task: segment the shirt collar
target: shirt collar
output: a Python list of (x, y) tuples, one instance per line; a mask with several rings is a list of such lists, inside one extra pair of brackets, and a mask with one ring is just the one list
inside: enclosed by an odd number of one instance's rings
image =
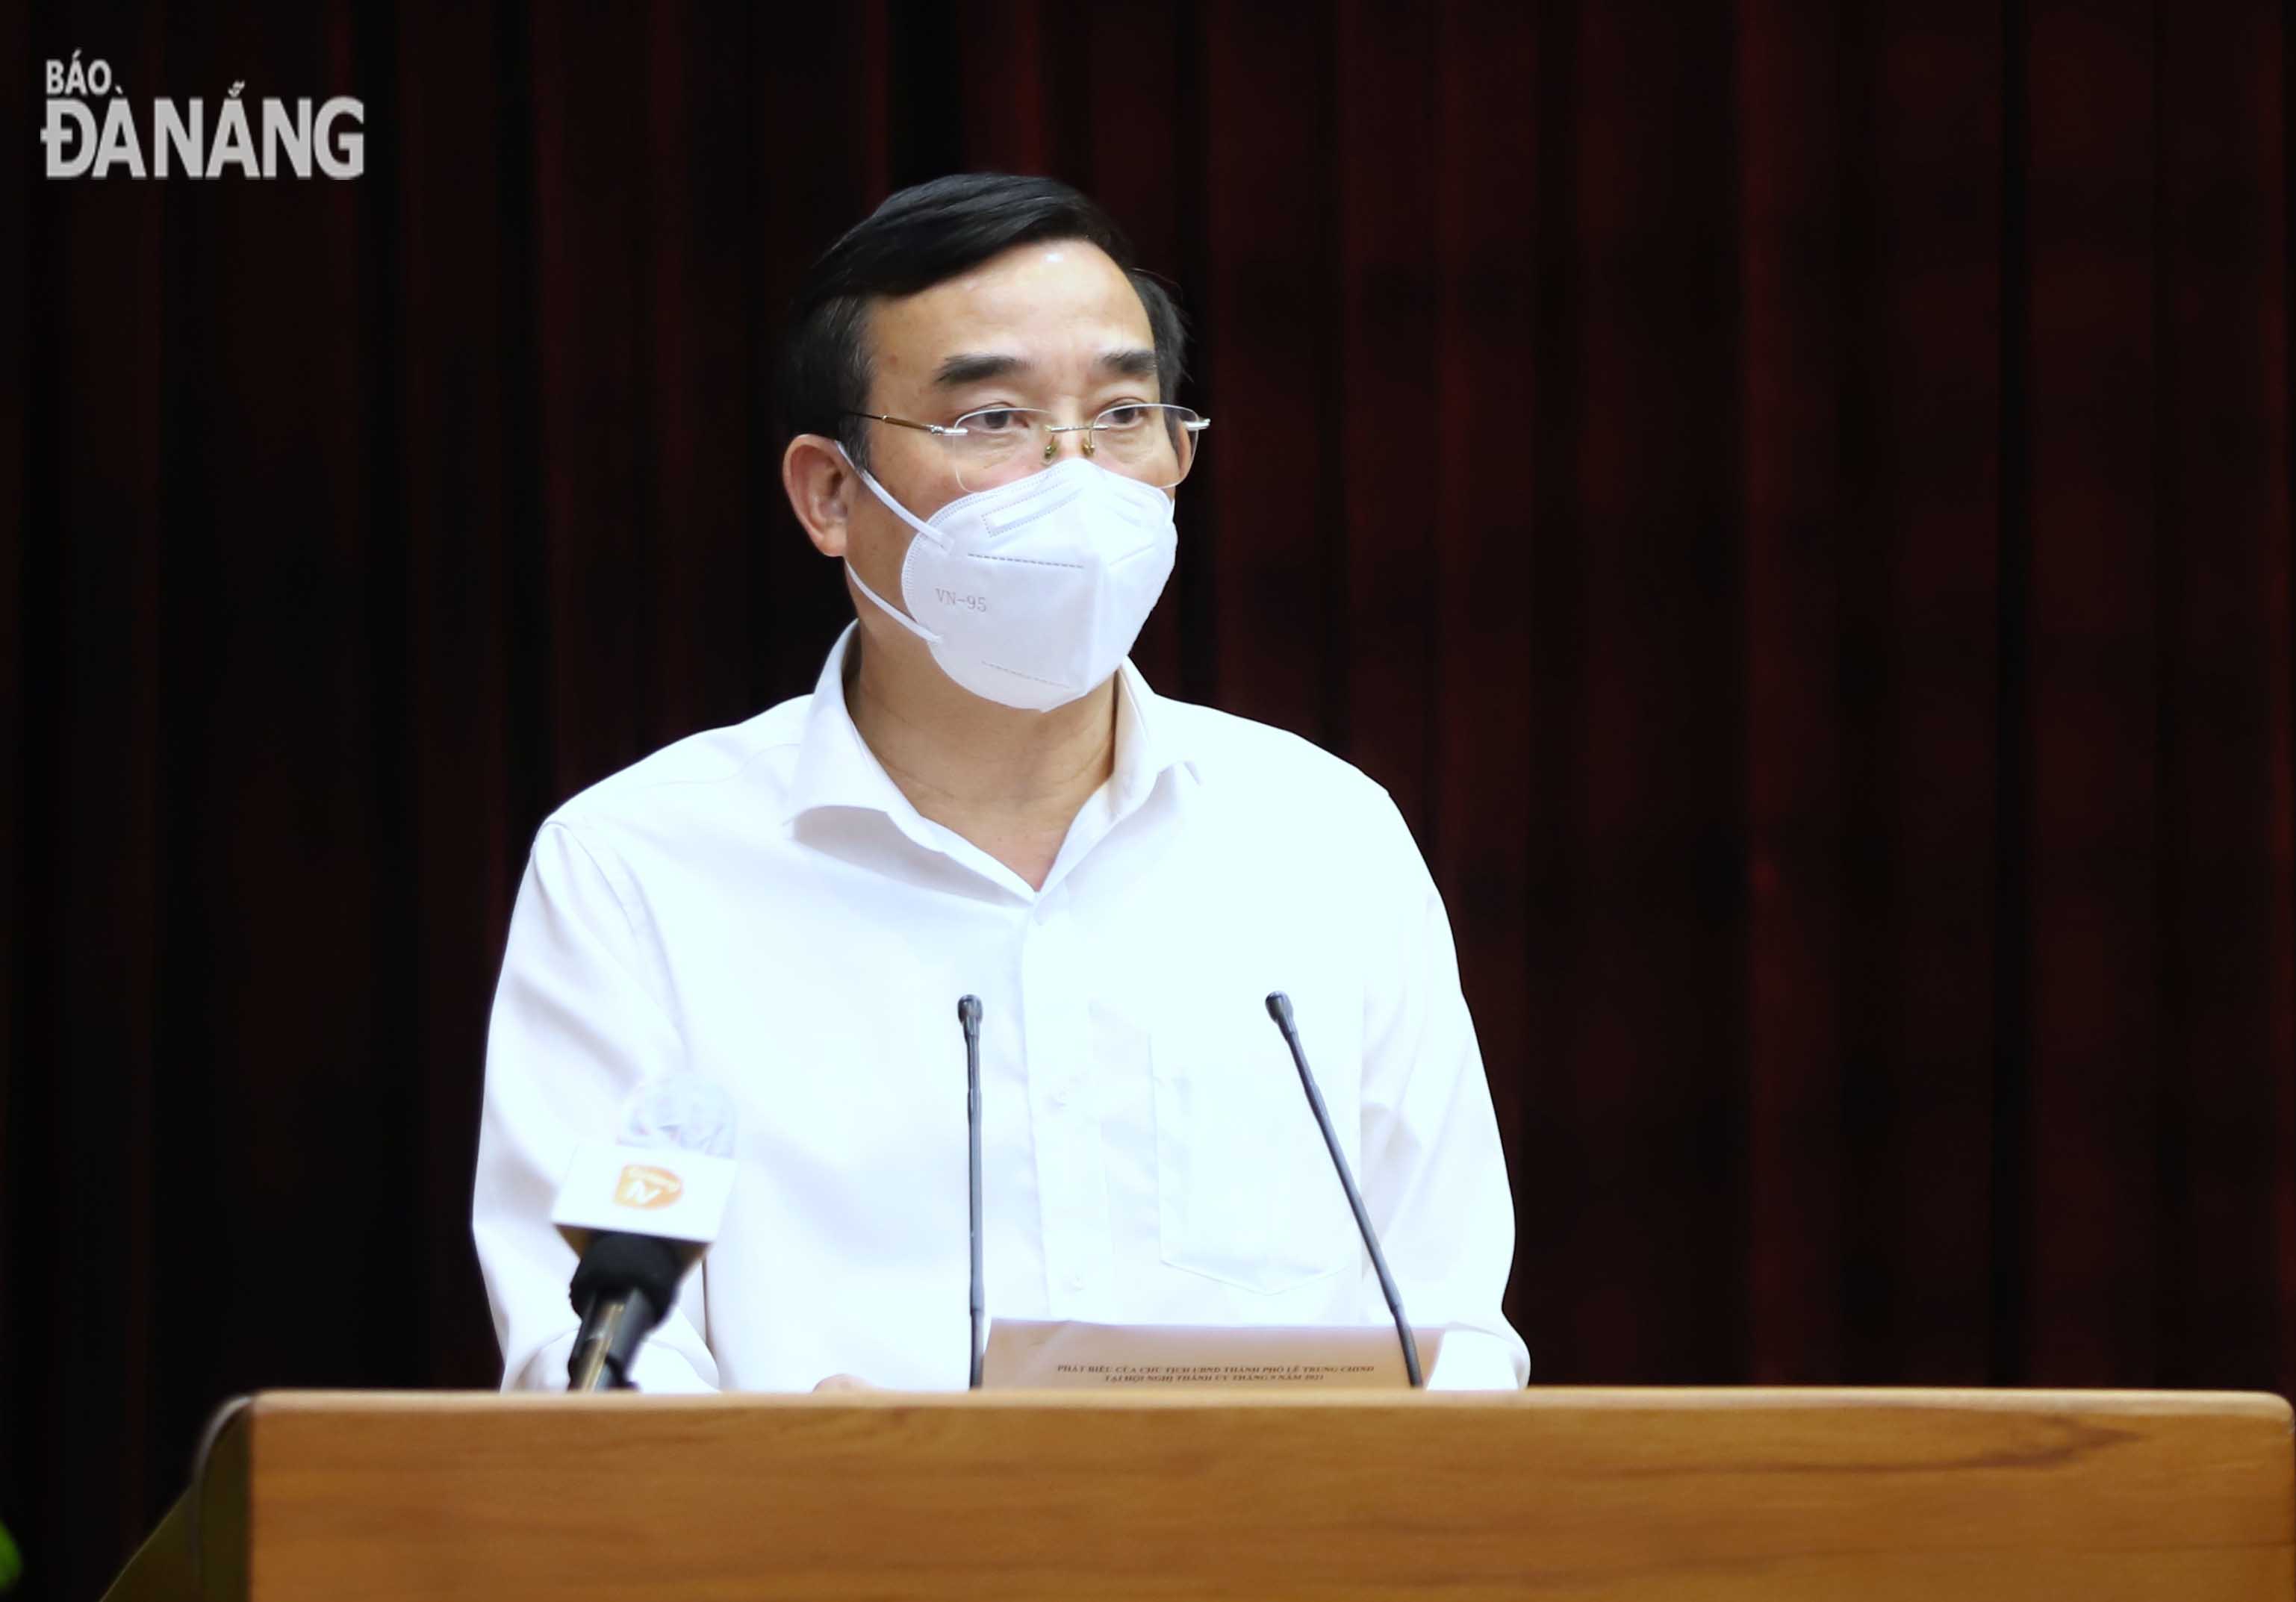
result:
[[(898, 821), (915, 812), (866, 746), (853, 722), (843, 693), (843, 666), (859, 625), (849, 623), (830, 650), (811, 698), (782, 815), (784, 823), (816, 808), (844, 806), (882, 812)], [(1179, 764), (1199, 778), (1193, 756), (1184, 748), (1173, 713), (1127, 658), (1119, 667), (1111, 798), (1119, 811), (1127, 811), (1147, 795), (1163, 772)]]

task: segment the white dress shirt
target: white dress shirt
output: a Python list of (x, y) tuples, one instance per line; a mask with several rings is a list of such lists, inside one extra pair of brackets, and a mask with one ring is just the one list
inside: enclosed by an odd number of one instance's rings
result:
[(696, 1071), (731, 1092), (739, 1121), (738, 1174), (722, 1232), (637, 1362), (641, 1388), (803, 1390), (838, 1372), (897, 1389), (963, 1389), (968, 1379), (968, 1141), (959, 995), (980, 997), (986, 1304), (989, 1317), (1194, 1324), (1381, 1324), (1388, 1311), (1266, 995), (1289, 993), (1307, 1052), (1414, 1325), (1454, 1325), (1431, 1384), (1513, 1388), (1527, 1379), (1528, 1353), (1499, 1309), (1513, 1251), (1513, 1209), (1491, 1103), (1441, 903), (1406, 826), (1385, 791), (1350, 765), (1288, 732), (1153, 694), (1128, 661), (1119, 673), (1113, 773), (1078, 813), (1041, 889), (912, 806), (868, 750), (846, 709), (841, 677), (849, 626), (809, 695), (672, 745), (572, 798), (542, 825), (517, 899), (492, 1017), (472, 1221), (510, 1386), (562, 1387), (578, 1323), (567, 1294), (576, 1259), (547, 1218), (576, 1145), (613, 1137), (633, 1087), (668, 1071)]

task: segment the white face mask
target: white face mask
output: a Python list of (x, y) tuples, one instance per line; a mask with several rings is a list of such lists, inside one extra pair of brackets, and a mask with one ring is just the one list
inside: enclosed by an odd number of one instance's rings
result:
[(953, 681), (976, 695), (1017, 708), (1045, 712), (1077, 699), (1108, 680), (1128, 653), (1172, 571), (1177, 547), (1170, 500), (1164, 492), (1075, 457), (1008, 484), (960, 496), (922, 522), (893, 499), (866, 470), (855, 470), (877, 497), (915, 530), (902, 568), (901, 593), (910, 616), (886, 603), (846, 564), (862, 594), (929, 645), (933, 659)]

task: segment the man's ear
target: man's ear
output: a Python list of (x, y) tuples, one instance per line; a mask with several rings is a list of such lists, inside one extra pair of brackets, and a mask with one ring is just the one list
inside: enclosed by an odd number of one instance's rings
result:
[(841, 559), (847, 555), (851, 501), (858, 478), (832, 438), (816, 434), (800, 434), (792, 438), (784, 451), (782, 473), (784, 488), (796, 516), (817, 550), (828, 557)]

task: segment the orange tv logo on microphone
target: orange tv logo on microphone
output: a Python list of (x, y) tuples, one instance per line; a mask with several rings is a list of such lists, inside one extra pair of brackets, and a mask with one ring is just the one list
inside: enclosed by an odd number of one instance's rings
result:
[(632, 1164), (623, 1166), (615, 1187), (613, 1201), (619, 1206), (645, 1210), (657, 1209), (668, 1206), (682, 1193), (682, 1182), (676, 1174), (661, 1167), (648, 1165)]

